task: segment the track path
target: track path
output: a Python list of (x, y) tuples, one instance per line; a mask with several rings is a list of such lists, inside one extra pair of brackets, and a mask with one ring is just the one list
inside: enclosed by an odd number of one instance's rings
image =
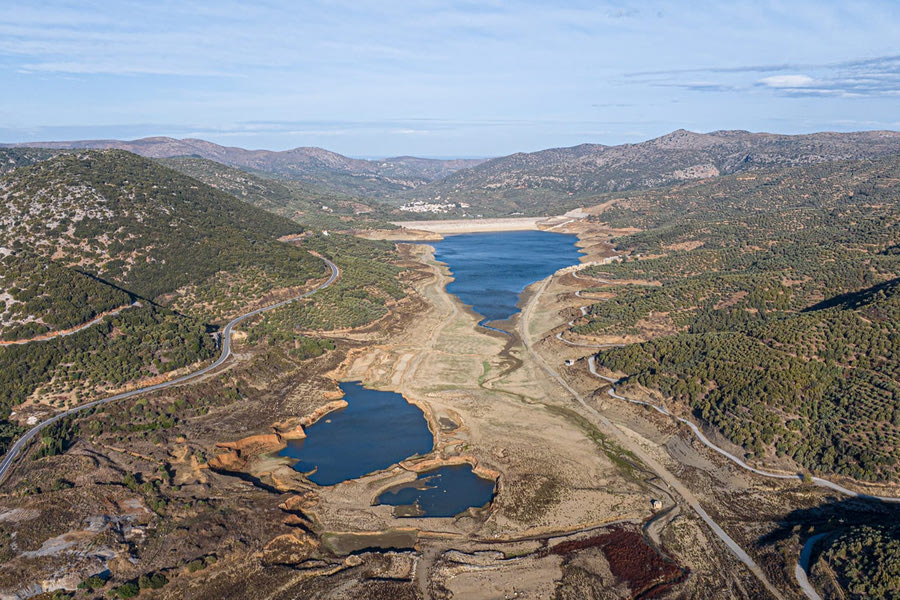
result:
[[(697, 439), (708, 448), (744, 469), (757, 475), (769, 478), (788, 480), (803, 479), (801, 474), (776, 473), (755, 468), (733, 454), (711, 442), (693, 422), (673, 414), (666, 407), (625, 397), (617, 393), (615, 387), (619, 380), (599, 374), (596, 369), (595, 356), (588, 357), (588, 368), (592, 375), (611, 384), (608, 394), (613, 398), (634, 404), (646, 406), (662, 414), (687, 425)], [(804, 594), (811, 600), (821, 600), (821, 596), (810, 583), (807, 576), (813, 545), (825, 534), (820, 534), (809, 539), (804, 546), (799, 562), (795, 567), (795, 577)], [(811, 480), (815, 485), (826, 488), (847, 496), (874, 500), (891, 503), (900, 503), (900, 497), (880, 496), (859, 493), (834, 482), (818, 477), (812, 477)], [(594, 345), (574, 343), (563, 338), (561, 332), (555, 337), (568, 345), (602, 349), (612, 345)], [(586, 315), (588, 306), (581, 306), (580, 310), (582, 315)], [(574, 273), (575, 279), (586, 279)], [(614, 283), (603, 280), (596, 280), (605, 283)], [(581, 297), (580, 291), (574, 294)], [(574, 323), (569, 321), (570, 328)]]
[[(738, 457), (711, 442), (701, 431), (697, 425), (686, 419), (674, 415), (664, 407), (622, 396), (615, 392), (615, 388), (611, 387), (608, 393), (611, 397), (635, 404), (647, 406), (688, 426), (699, 441), (712, 450), (746, 470), (758, 475), (768, 478), (802, 480), (802, 476), (798, 474), (775, 473), (755, 468), (748, 464)], [(818, 486), (827, 488), (848, 496), (881, 501), (891, 503), (900, 503), (900, 497), (880, 496), (865, 494), (849, 489), (831, 481), (817, 477), (812, 477), (811, 481)], [(612, 384), (618, 383), (615, 379), (601, 375), (596, 370), (595, 357), (591, 355), (588, 359), (589, 370), (594, 376)]]
[(331, 285), (340, 275), (340, 269), (328, 259), (317, 255), (331, 269), (331, 275), (326, 281), (308, 292), (281, 302), (253, 310), (235, 318), (224, 327), (221, 337), (221, 351), (217, 360), (208, 366), (170, 381), (155, 384), (89, 402), (56, 414), (31, 428), (12, 445), (0, 463), (0, 483), (4, 480), (15, 464), (18, 457), (30, 441), (38, 435), (41, 430), (55, 422), (93, 407), (115, 401), (129, 398), (149, 392), (160, 390), (190, 382), (212, 371), (222, 365), (231, 355), (232, 332), (237, 325), (249, 318), (307, 297)]
[(651, 470), (687, 503), (742, 563), (754, 574), (773, 597), (784, 600), (784, 596), (768, 579), (760, 567), (713, 519), (703, 508), (694, 494), (637, 442), (612, 422), (604, 415), (589, 405), (579, 393), (543, 360), (533, 347), (528, 326), (533, 309), (551, 281), (552, 276), (544, 279), (536, 293), (532, 295), (522, 314), (520, 321), (521, 332), (524, 345), (539, 366), (568, 392), (606, 433), (610, 434), (625, 448), (633, 453)]
[(23, 345), (36, 342), (45, 341), (61, 337), (69, 336), (86, 329), (100, 322), (107, 316), (113, 316), (128, 308), (140, 306), (140, 301), (134, 302), (99, 314), (91, 320), (82, 324), (68, 329), (49, 332), (32, 338), (18, 340), (0, 341), (0, 346)]
[[(588, 359), (589, 369), (592, 375), (613, 385), (608, 392), (611, 397), (634, 404), (647, 406), (688, 426), (699, 441), (712, 450), (746, 470), (764, 477), (779, 479), (803, 479), (801, 474), (793, 474), (777, 473), (761, 470), (751, 466), (738, 457), (711, 442), (702, 432), (697, 425), (687, 419), (676, 416), (663, 406), (659, 406), (651, 403), (632, 399), (619, 395), (614, 387), (618, 380), (599, 374), (596, 369), (595, 357), (591, 355)], [(900, 503), (900, 497), (880, 496), (864, 494), (854, 491), (826, 479), (812, 476), (812, 482), (821, 487), (827, 488), (847, 496), (878, 500), (883, 502)], [(624, 344), (594, 344), (576, 343), (565, 339), (560, 331), (556, 337), (561, 341), (572, 346), (586, 347), (600, 349), (626, 345)], [(588, 279), (608, 284), (613, 284), (617, 282), (592, 277)], [(586, 316), (590, 305), (580, 307), (581, 316)], [(576, 271), (571, 273), (574, 278), (584, 280), (589, 278), (579, 276)], [(575, 293), (576, 297), (581, 297), (580, 290)], [(574, 325), (574, 321), (569, 321), (570, 328)]]

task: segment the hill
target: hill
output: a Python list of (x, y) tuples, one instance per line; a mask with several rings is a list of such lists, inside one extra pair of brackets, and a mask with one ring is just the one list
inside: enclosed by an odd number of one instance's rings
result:
[(184, 156), (203, 158), (251, 172), (257, 172), (310, 183), (329, 191), (347, 195), (382, 197), (415, 187), (460, 169), (479, 164), (482, 160), (466, 160), (462, 159), (444, 160), (403, 157), (375, 160), (354, 159), (319, 148), (303, 147), (285, 151), (251, 150), (234, 147), (227, 147), (197, 139), (178, 140), (166, 137), (151, 137), (132, 141), (100, 140), (45, 142), (5, 145), (9, 147), (28, 147), (52, 149), (120, 149), (151, 158), (166, 158)]
[(599, 354), (598, 363), (626, 376), (624, 387), (648, 388), (721, 431), (727, 438), (761, 461), (789, 458), (817, 473), (836, 473), (867, 481), (900, 481), (900, 301), (900, 255), (894, 250), (900, 229), (900, 157), (868, 161), (843, 161), (723, 177), (656, 190), (604, 196), (608, 203), (596, 219), (612, 224), (643, 227), (644, 231), (615, 240), (620, 251), (638, 260), (587, 268), (584, 273), (613, 283), (598, 286), (616, 293), (613, 299), (595, 304), (575, 324), (572, 332), (592, 336), (632, 336), (646, 341)]
[(4, 289), (0, 302), (0, 340), (21, 342), (0, 345), (0, 451), (18, 429), (7, 420), (13, 407), (30, 399), (57, 406), (72, 405), (139, 379), (155, 377), (211, 357), (216, 350), (209, 324), (279, 288), (295, 288), (325, 273), (324, 264), (303, 249), (276, 241), (277, 236), (301, 233), (304, 228), (154, 162), (122, 150), (65, 152), (0, 175), (0, 280)]
[(293, 220), (302, 224), (327, 229), (371, 228), (376, 227), (382, 228), (391, 227), (384, 219), (388, 216), (387, 211), (381, 204), (339, 194), (309, 183), (260, 176), (207, 159), (187, 157), (157, 159), (162, 164), (214, 187), (250, 204)]
[[(683, 182), (745, 172), (843, 160), (873, 158), (900, 153), (900, 133), (888, 131), (841, 133), (826, 132), (804, 135), (785, 135), (739, 131), (694, 132), (680, 130), (642, 143), (613, 146), (590, 144), (516, 154), (488, 160), (478, 159), (443, 160), (403, 157), (369, 160), (354, 159), (319, 148), (297, 148), (280, 152), (227, 147), (202, 140), (155, 137), (131, 141), (101, 140), (9, 144), (5, 147), (20, 151), (25, 147), (50, 149), (115, 148), (154, 158), (190, 157), (206, 159), (259, 176), (307, 184), (291, 190), (306, 219), (310, 213), (302, 205), (319, 197), (358, 198), (382, 201), (389, 206), (380, 211), (398, 220), (414, 212), (418, 217), (446, 218), (557, 214), (580, 205), (592, 204), (597, 195), (617, 191), (652, 188)], [(202, 179), (208, 168), (181, 162), (181, 168)], [(364, 200), (360, 203), (374, 208), (378, 204)]]
[(27, 166), (47, 159), (59, 154), (59, 151), (43, 148), (6, 148), (0, 147), (0, 174), (6, 173), (15, 169), (21, 166)]
[(419, 201), (469, 205), (455, 209), (447, 215), (458, 216), (462, 214), (492, 216), (520, 213), (532, 215), (557, 213), (580, 205), (591, 204), (594, 196), (607, 192), (656, 187), (680, 182), (777, 167), (785, 167), (849, 159), (862, 159), (900, 153), (900, 133), (884, 131), (848, 133), (819, 133), (807, 135), (781, 135), (740, 131), (718, 131), (706, 134), (679, 130), (662, 137), (636, 144), (609, 146), (586, 144), (568, 148), (550, 149), (532, 153), (520, 153), (490, 160), (471, 168), (460, 170), (441, 179), (400, 195), (403, 202)]
[(301, 225), (249, 205), (229, 195), (154, 162), (123, 151), (66, 153), (0, 177), (0, 196), (4, 204), (0, 245), (16, 253), (26, 254), (78, 268), (151, 300), (187, 285), (200, 283), (218, 273), (252, 266), (295, 281), (299, 272), (301, 281), (322, 266), (305, 252), (274, 241), (276, 237), (303, 232)]

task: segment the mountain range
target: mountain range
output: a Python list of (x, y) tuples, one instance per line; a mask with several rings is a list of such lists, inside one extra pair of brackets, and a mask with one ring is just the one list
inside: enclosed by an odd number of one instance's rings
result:
[(59, 149), (112, 149), (125, 150), (148, 158), (199, 157), (252, 172), (260, 172), (281, 177), (320, 184), (329, 182), (334, 191), (378, 197), (416, 187), (430, 181), (444, 177), (457, 170), (480, 164), (484, 159), (453, 159), (447, 160), (420, 158), (404, 156), (377, 160), (366, 160), (347, 157), (321, 148), (311, 147), (300, 147), (284, 151), (256, 150), (224, 146), (198, 139), (176, 139), (168, 137), (149, 137), (131, 141), (109, 140), (93, 140), (31, 143), (0, 146)]
[(252, 150), (218, 145), (204, 140), (154, 137), (131, 141), (97, 140), (0, 145), (9, 148), (88, 149), (121, 149), (150, 158), (194, 157), (202, 158), (268, 178), (302, 182), (315, 186), (319, 192), (379, 201), (394, 210), (394, 217), (400, 219), (411, 210), (426, 216), (444, 217), (542, 214), (574, 207), (599, 194), (654, 187), (690, 180), (761, 169), (779, 168), (839, 160), (875, 158), (900, 152), (900, 132), (882, 131), (842, 133), (826, 132), (803, 135), (787, 135), (730, 130), (703, 133), (681, 130), (641, 143), (612, 146), (590, 144), (509, 155), (491, 159), (464, 159), (444, 160), (407, 157), (365, 160), (351, 158), (319, 148), (302, 147), (284, 151)]

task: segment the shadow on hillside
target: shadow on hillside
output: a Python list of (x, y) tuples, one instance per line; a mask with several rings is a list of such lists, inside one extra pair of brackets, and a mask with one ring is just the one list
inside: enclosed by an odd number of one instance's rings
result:
[(847, 293), (835, 296), (804, 309), (802, 312), (812, 312), (837, 307), (849, 310), (853, 310), (891, 296), (900, 292), (900, 278), (896, 278), (860, 291)]
[(867, 497), (857, 498), (841, 498), (833, 497), (823, 504), (814, 507), (795, 510), (788, 513), (780, 520), (776, 529), (758, 539), (759, 546), (773, 545), (797, 533), (804, 540), (810, 535), (847, 527), (863, 525), (877, 525), (895, 523), (900, 523), (900, 503), (890, 503)]

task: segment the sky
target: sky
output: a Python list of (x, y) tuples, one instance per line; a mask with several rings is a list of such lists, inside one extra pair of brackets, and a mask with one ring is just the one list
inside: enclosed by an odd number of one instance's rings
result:
[(900, 128), (900, 1), (643, 1), (639, 2), (492, 0), (300, 0), (209, 1), (177, 0), (2, 0), (0, 27), (0, 142), (111, 138), (128, 139), (157, 135), (200, 138), (226, 145), (279, 150), (301, 146), (318, 146), (355, 157), (403, 156), (482, 157), (585, 143), (617, 144), (643, 141), (682, 128), (697, 131), (740, 129), (786, 133)]

